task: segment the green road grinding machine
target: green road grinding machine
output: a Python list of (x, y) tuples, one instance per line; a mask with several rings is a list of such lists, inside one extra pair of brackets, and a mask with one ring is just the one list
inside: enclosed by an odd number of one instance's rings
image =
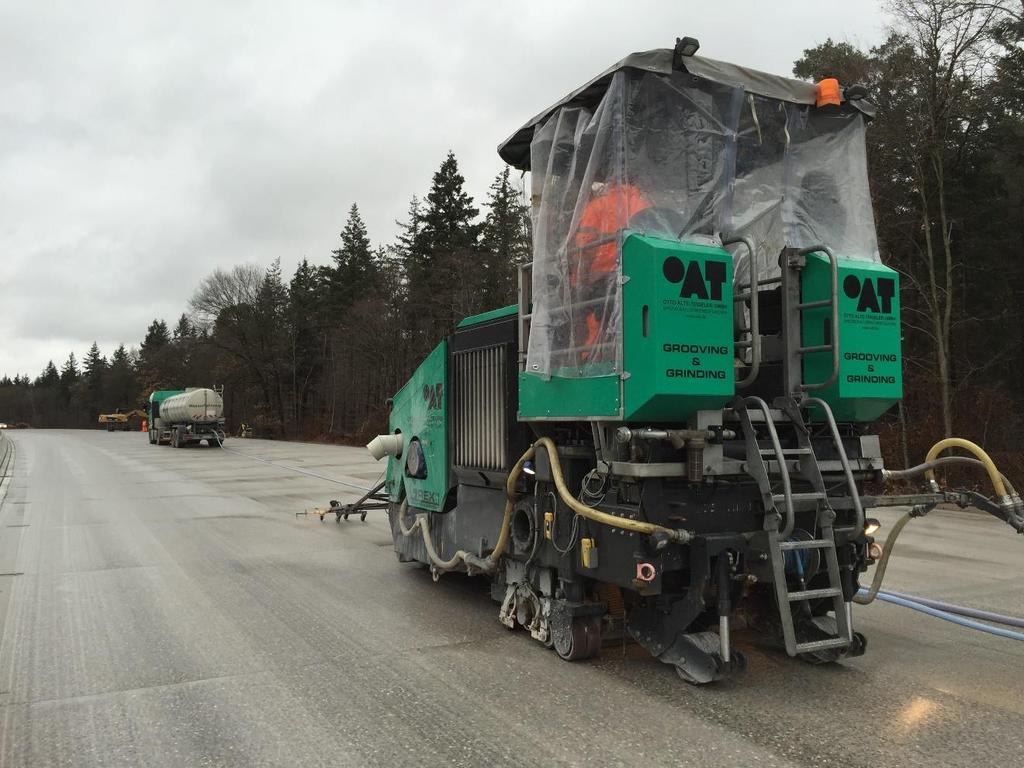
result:
[[(630, 55), (529, 121), (498, 148), (505, 162), (531, 174), (533, 261), (520, 267), (519, 304), (467, 318), (431, 352), (392, 401), (389, 432), (367, 446), (377, 459), (389, 456), (385, 485), (397, 557), (429, 565), (434, 577), (454, 570), (489, 576), (503, 625), (522, 628), (568, 661), (597, 655), (603, 639), (630, 637), (691, 682), (705, 683), (744, 668), (744, 655), (730, 643), (730, 630), (739, 624), (802, 659), (822, 664), (865, 652), (866, 639), (853, 629), (852, 603), (858, 602), (859, 576), (889, 553), (874, 542), (865, 507), (902, 504), (919, 516), (941, 502), (979, 506), (1024, 531), (1022, 501), (977, 445), (955, 440), (939, 443), (922, 466), (889, 475), (929, 475), (927, 494), (868, 498), (863, 483), (885, 477), (878, 438), (868, 427), (902, 397), (899, 275), (880, 263), (867, 178), (864, 133), (873, 110), (862, 88), (800, 82), (693, 55), (698, 43), (683, 37), (674, 48)], [(995, 496), (939, 488), (931, 469), (953, 460), (986, 466)], [(967, 448), (981, 458), (937, 457), (947, 447)]]

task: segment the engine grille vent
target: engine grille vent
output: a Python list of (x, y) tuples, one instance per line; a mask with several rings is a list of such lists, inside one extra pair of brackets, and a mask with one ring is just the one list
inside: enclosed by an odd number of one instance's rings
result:
[(499, 471), (507, 468), (508, 388), (510, 345), (503, 344), (457, 352), (452, 355), (453, 385), (454, 465)]

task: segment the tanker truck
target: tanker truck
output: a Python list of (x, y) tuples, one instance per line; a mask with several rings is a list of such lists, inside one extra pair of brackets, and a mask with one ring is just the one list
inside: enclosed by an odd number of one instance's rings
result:
[(148, 405), (149, 444), (169, 444), (178, 448), (205, 440), (209, 446), (226, 439), (223, 400), (220, 391), (207, 388), (187, 388), (183, 390), (158, 390), (151, 393)]

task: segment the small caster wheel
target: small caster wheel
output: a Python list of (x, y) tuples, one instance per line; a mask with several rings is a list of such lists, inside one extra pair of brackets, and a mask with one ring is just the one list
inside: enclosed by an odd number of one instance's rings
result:
[(592, 616), (581, 616), (573, 618), (569, 632), (560, 633), (554, 638), (553, 645), (556, 652), (563, 660), (574, 661), (592, 658), (600, 652), (600, 617)]
[(362, 512), (360, 516), (360, 520), (363, 522), (365, 522), (367, 513), (365, 511), (363, 512)]

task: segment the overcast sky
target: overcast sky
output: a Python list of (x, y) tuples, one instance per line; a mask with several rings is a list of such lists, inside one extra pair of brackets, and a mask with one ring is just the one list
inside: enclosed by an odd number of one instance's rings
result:
[(59, 365), (72, 350), (80, 360), (94, 339), (108, 356), (117, 344), (137, 345), (154, 316), (174, 324), (199, 280), (218, 266), (280, 259), (287, 277), (302, 257), (326, 264), (350, 205), (358, 202), (374, 243), (391, 240), (413, 194), (423, 195), (447, 150), (455, 151), (471, 192), (481, 200), (501, 164), (494, 148), (525, 120), (629, 52), (671, 46), (681, 34), (700, 38), (702, 54), (786, 75), (803, 50), (830, 37), (870, 46), (883, 36), (885, 20), (874, 0), (721, 0), (489, 2), (145, 2), (64, 2), (0, 0), (0, 373), (37, 375), (51, 357)]

